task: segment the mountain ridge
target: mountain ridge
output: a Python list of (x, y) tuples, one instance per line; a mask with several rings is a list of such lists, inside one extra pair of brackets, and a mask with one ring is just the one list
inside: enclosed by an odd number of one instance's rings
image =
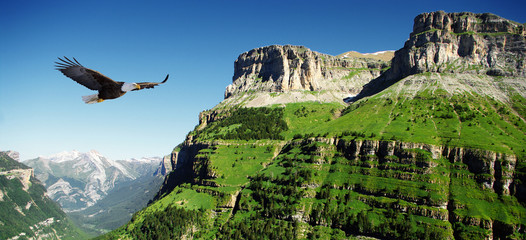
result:
[[(23, 161), (28, 165), (35, 168), (36, 177), (42, 181), (47, 188), (48, 196), (59, 203), (67, 214), (83, 229), (87, 232), (96, 235), (102, 234), (115, 228), (128, 221), (132, 213), (145, 206), (155, 193), (162, 182), (162, 177), (169, 172), (165, 168), (161, 158), (155, 157), (120, 160), (113, 160), (105, 157), (94, 149), (85, 153), (73, 150)], [(120, 202), (124, 195), (130, 204)], [(153, 193), (145, 192), (144, 188), (152, 188)], [(127, 187), (127, 191), (122, 189)]]
[[(106, 158), (96, 151), (92, 150), (86, 153), (82, 153), (74, 150), (70, 152), (66, 151), (49, 156), (25, 161), (25, 163), (35, 168), (37, 176), (43, 182), (51, 189), (56, 189), (56, 192), (52, 191), (48, 193), (52, 198), (57, 200), (63, 206), (66, 211), (72, 211), (81, 210), (92, 205), (101, 198), (115, 185), (115, 181), (123, 181), (126, 179), (132, 179), (135, 177), (118, 162)], [(66, 193), (75, 190), (69, 185), (60, 184), (62, 186), (70, 186), (67, 190), (55, 187), (53, 181), (62, 179), (61, 183), (64, 183), (63, 177), (76, 179), (78, 183), (85, 182), (85, 186), (81, 187), (85, 193), (78, 192), (78, 199), (72, 199)], [(76, 205), (69, 206), (69, 203), (80, 203), (79, 207), (75, 207)], [(73, 175), (69, 176), (72, 169)], [(79, 199), (85, 199), (83, 202)], [(84, 178), (88, 179), (87, 182)]]

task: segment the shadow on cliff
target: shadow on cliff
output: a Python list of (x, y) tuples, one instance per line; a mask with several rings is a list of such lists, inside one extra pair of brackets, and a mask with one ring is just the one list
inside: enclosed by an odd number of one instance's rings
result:
[(368, 83), (364, 85), (363, 89), (356, 96), (343, 99), (346, 103), (352, 103), (357, 101), (363, 98), (371, 96), (383, 91), (391, 86), (400, 80), (408, 76), (402, 76), (404, 75), (393, 73), (392, 68), (381, 74), (379, 77), (372, 80)]

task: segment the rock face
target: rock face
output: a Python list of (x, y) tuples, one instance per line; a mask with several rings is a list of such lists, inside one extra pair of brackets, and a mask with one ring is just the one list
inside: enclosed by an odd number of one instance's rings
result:
[(171, 163), (172, 154), (169, 155), (166, 156), (165, 155), (159, 165), (159, 167), (154, 174), (154, 175), (158, 175), (165, 176), (174, 169)]
[(415, 17), (413, 31), (403, 48), (396, 52), (392, 67), (393, 74), (403, 77), (409, 75), (424, 72), (469, 72), (476, 73), (485, 72), (489, 75), (504, 76), (526, 76), (526, 33), (525, 26), (488, 13), (483, 14), (465, 13), (447, 13), (440, 11), (431, 13), (425, 13)]
[(350, 93), (356, 93), (360, 91), (363, 84), (380, 75), (382, 69), (389, 65), (385, 61), (362, 58), (351, 58), (337, 57), (312, 51), (306, 47), (286, 45), (285, 46), (273, 45), (251, 50), (240, 55), (234, 65), (233, 83), (226, 88), (225, 99), (240, 93), (252, 91), (273, 92), (285, 92), (297, 90), (322, 91), (320, 90), (339, 91)]
[(197, 174), (199, 174), (194, 165), (196, 157), (200, 150), (209, 148), (211, 145), (207, 143), (192, 143), (192, 140), (187, 136), (186, 141), (180, 145), (180, 149), (175, 150), (169, 155), (165, 157), (165, 160), (170, 162), (173, 169), (165, 178), (163, 183), (159, 191), (155, 196), (154, 200), (160, 199), (163, 195), (170, 192), (179, 184), (186, 182), (193, 182), (193, 177)]
[(504, 77), (513, 81), (512, 85), (521, 85), (526, 74), (526, 26), (488, 13), (481, 14), (469, 13), (446, 13), (442, 11), (435, 12), (419, 14), (414, 20), (413, 31), (401, 50), (396, 51), (389, 70), (384, 74), (366, 85), (360, 95), (365, 96), (373, 94), (387, 88), (395, 82), (408, 76), (423, 73), (447, 73), (484, 75), (494, 77)]
[[(517, 161), (517, 157), (513, 155), (508, 155), (491, 151), (457, 147), (437, 146), (426, 144), (389, 141), (366, 140), (348, 141), (337, 139), (320, 140), (330, 144), (336, 145), (338, 149), (344, 153), (346, 157), (357, 158), (360, 156), (371, 155), (377, 156), (381, 162), (389, 158), (389, 156), (396, 156), (396, 159), (417, 159), (415, 152), (407, 152), (407, 150), (416, 149), (421, 149), (429, 152), (432, 159), (437, 159), (441, 157), (448, 159), (452, 163), (461, 163), (466, 164), (470, 172), (479, 175), (484, 175), (490, 177), (477, 179), (485, 188), (502, 195), (508, 195), (516, 193), (516, 188), (520, 185), (512, 186), (513, 175)], [(426, 162), (422, 167), (426, 168), (433, 167), (432, 162)], [(412, 164), (418, 165), (419, 163), (413, 162)]]

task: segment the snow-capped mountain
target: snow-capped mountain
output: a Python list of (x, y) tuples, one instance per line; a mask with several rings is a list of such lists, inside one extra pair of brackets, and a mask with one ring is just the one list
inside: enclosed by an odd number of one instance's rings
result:
[(50, 198), (58, 202), (66, 212), (72, 212), (84, 210), (102, 199), (113, 189), (120, 185), (134, 180), (143, 176), (152, 176), (162, 159), (157, 157), (114, 161), (103, 156), (95, 150), (84, 153), (77, 151), (66, 151), (50, 156), (42, 156), (35, 159), (24, 161), (25, 164), (35, 169), (35, 174), (38, 179), (43, 182), (47, 189), (47, 193)]

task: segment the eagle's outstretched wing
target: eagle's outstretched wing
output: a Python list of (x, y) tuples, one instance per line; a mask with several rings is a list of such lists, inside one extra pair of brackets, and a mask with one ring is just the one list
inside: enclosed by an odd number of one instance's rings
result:
[(84, 67), (73, 57), (74, 62), (66, 57), (63, 57), (66, 59), (57, 58), (63, 62), (55, 62), (57, 70), (61, 71), (64, 75), (72, 79), (78, 83), (92, 90), (99, 90), (105, 85), (117, 85), (118, 83), (113, 80), (94, 70)]
[(138, 83), (136, 84), (140, 86), (140, 89), (133, 89), (132, 91), (148, 88), (152, 88), (160, 84), (162, 84), (166, 82), (169, 76), (169, 74), (167, 74), (166, 78), (161, 82), (144, 82)]

